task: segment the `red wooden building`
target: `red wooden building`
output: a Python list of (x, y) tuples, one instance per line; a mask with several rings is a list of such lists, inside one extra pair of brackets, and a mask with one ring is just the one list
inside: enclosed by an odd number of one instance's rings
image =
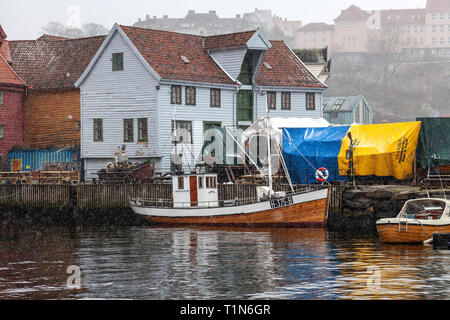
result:
[(17, 146), (23, 146), (25, 142), (24, 131), (24, 100), (26, 88), (26, 84), (14, 71), (11, 66), (11, 59), (8, 42), (6, 40), (6, 34), (0, 25), (0, 171), (6, 171), (8, 167), (8, 151)]

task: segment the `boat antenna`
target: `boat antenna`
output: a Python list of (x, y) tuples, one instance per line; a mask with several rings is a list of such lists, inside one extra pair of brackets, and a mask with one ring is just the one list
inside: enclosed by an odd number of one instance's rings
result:
[(269, 112), (267, 111), (265, 122), (266, 126), (267, 138), (267, 149), (268, 155), (267, 153), (268, 159), (268, 173), (269, 181), (268, 179), (269, 185), (269, 198), (271, 198), (271, 196), (273, 185), (272, 175), (271, 156), (271, 142), (270, 127)]

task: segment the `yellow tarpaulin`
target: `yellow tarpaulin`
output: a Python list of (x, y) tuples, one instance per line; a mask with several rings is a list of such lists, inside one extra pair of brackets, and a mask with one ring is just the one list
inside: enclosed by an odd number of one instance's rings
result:
[[(421, 123), (419, 120), (415, 122), (395, 123), (367, 125), (352, 125), (349, 130), (353, 140), (357, 139), (354, 151), (354, 172), (356, 176), (367, 176), (371, 175), (380, 176), (392, 176), (400, 180), (411, 178), (413, 173), (413, 165)], [(347, 175), (349, 168), (349, 161), (346, 157), (346, 152), (349, 148), (350, 142), (349, 137), (344, 137), (338, 158), (339, 170), (340, 175)]]

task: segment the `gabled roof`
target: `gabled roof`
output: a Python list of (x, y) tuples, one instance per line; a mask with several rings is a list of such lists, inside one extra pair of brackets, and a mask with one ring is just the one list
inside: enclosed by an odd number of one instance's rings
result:
[(353, 95), (351, 96), (337, 96), (323, 97), (323, 112), (351, 112), (357, 107), (358, 107), (362, 99), (367, 105), (367, 103), (363, 95)]
[(28, 40), (10, 41), (10, 50), (14, 69), (17, 73), (27, 84), (35, 89), (46, 89), (73, 88), (75, 82), (81, 75), (104, 40), (105, 36), (92, 37), (75, 39), (59, 40), (53, 39), (49, 41), (40, 37), (40, 40)]
[(205, 50), (209, 50), (221, 48), (238, 47), (245, 46), (255, 33), (258, 30), (249, 31), (234, 33), (218, 35), (205, 37)]
[[(104, 48), (116, 32), (121, 35), (152, 75), (159, 80), (197, 82), (210, 83), (226, 85), (236, 85), (240, 84), (230, 76), (224, 70), (210, 55), (208, 51), (218, 49), (234, 47), (246, 47), (250, 49), (254, 46), (265, 51), (264, 57), (261, 63), (256, 81), (259, 85), (268, 86), (326, 88), (326, 86), (311, 73), (300, 60), (287, 46), (283, 41), (277, 41), (269, 42), (259, 30), (207, 37), (167, 31), (127, 26), (120, 26), (116, 24), (111, 30), (98, 51), (81, 76), (76, 82), (76, 86), (80, 85), (88, 74)], [(273, 68), (269, 70), (263, 66), (264, 62), (269, 63)]]
[(365, 20), (368, 18), (369, 14), (370, 13), (368, 13), (357, 6), (353, 5), (350, 6), (350, 7), (345, 10), (342, 10), (340, 15), (334, 20), (337, 21), (350, 21), (361, 20)]
[[(151, 68), (155, 70), (162, 79), (225, 84), (236, 84), (214, 61), (208, 54), (204, 47), (205, 42), (205, 38), (201, 36), (158, 30), (149, 29), (125, 26), (120, 26), (120, 28), (139, 52)], [(185, 56), (191, 63), (185, 63), (180, 57)]]
[(25, 87), (26, 85), (24, 82), (14, 71), (4, 58), (4, 57), (0, 55), (0, 85), (8, 85)]
[[(328, 88), (327, 86), (317, 79), (307, 68), (288, 46), (282, 41), (275, 41), (271, 40), (272, 48), (265, 52), (261, 63), (256, 81), (257, 84), (263, 86), (290, 87), (304, 87), (322, 89)], [(264, 63), (268, 63), (271, 67), (270, 69), (264, 66)]]

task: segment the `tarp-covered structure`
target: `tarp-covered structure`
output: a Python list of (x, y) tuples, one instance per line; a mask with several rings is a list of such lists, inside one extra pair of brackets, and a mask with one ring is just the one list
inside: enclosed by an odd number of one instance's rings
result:
[(346, 135), (350, 127), (348, 126), (333, 126), (335, 127), (313, 128), (283, 128), (283, 155), (293, 184), (309, 184), (317, 182), (315, 175), (318, 168), (326, 168), (329, 173), (328, 181), (347, 181), (346, 174), (339, 176), (338, 157), (341, 150), (342, 142)]
[(315, 173), (318, 168), (326, 168), (329, 173), (328, 181), (345, 181), (350, 168), (350, 160), (345, 156), (351, 142), (348, 136), (349, 131), (356, 142), (353, 154), (354, 172), (355, 176), (365, 176), (394, 177), (400, 180), (404, 180), (413, 177), (413, 166), (420, 128), (420, 122), (399, 123), (365, 125), (335, 126), (323, 128), (283, 128), (283, 153), (293, 184), (316, 183)]
[(417, 151), (417, 165), (423, 169), (450, 165), (450, 117), (434, 117), (432, 118), (417, 118), (417, 120), (422, 122)]
[[(420, 128), (420, 122), (406, 122), (402, 123), (394, 123), (367, 125), (351, 125), (349, 131), (353, 138), (357, 140), (356, 146), (354, 150), (354, 171), (356, 176), (372, 176), (387, 177), (392, 176), (399, 180), (404, 180), (413, 177), (413, 167)], [(345, 153), (350, 143), (348, 138), (342, 141), (342, 148), (339, 157), (339, 169), (341, 174), (345, 174), (349, 168), (349, 162), (345, 157)]]

